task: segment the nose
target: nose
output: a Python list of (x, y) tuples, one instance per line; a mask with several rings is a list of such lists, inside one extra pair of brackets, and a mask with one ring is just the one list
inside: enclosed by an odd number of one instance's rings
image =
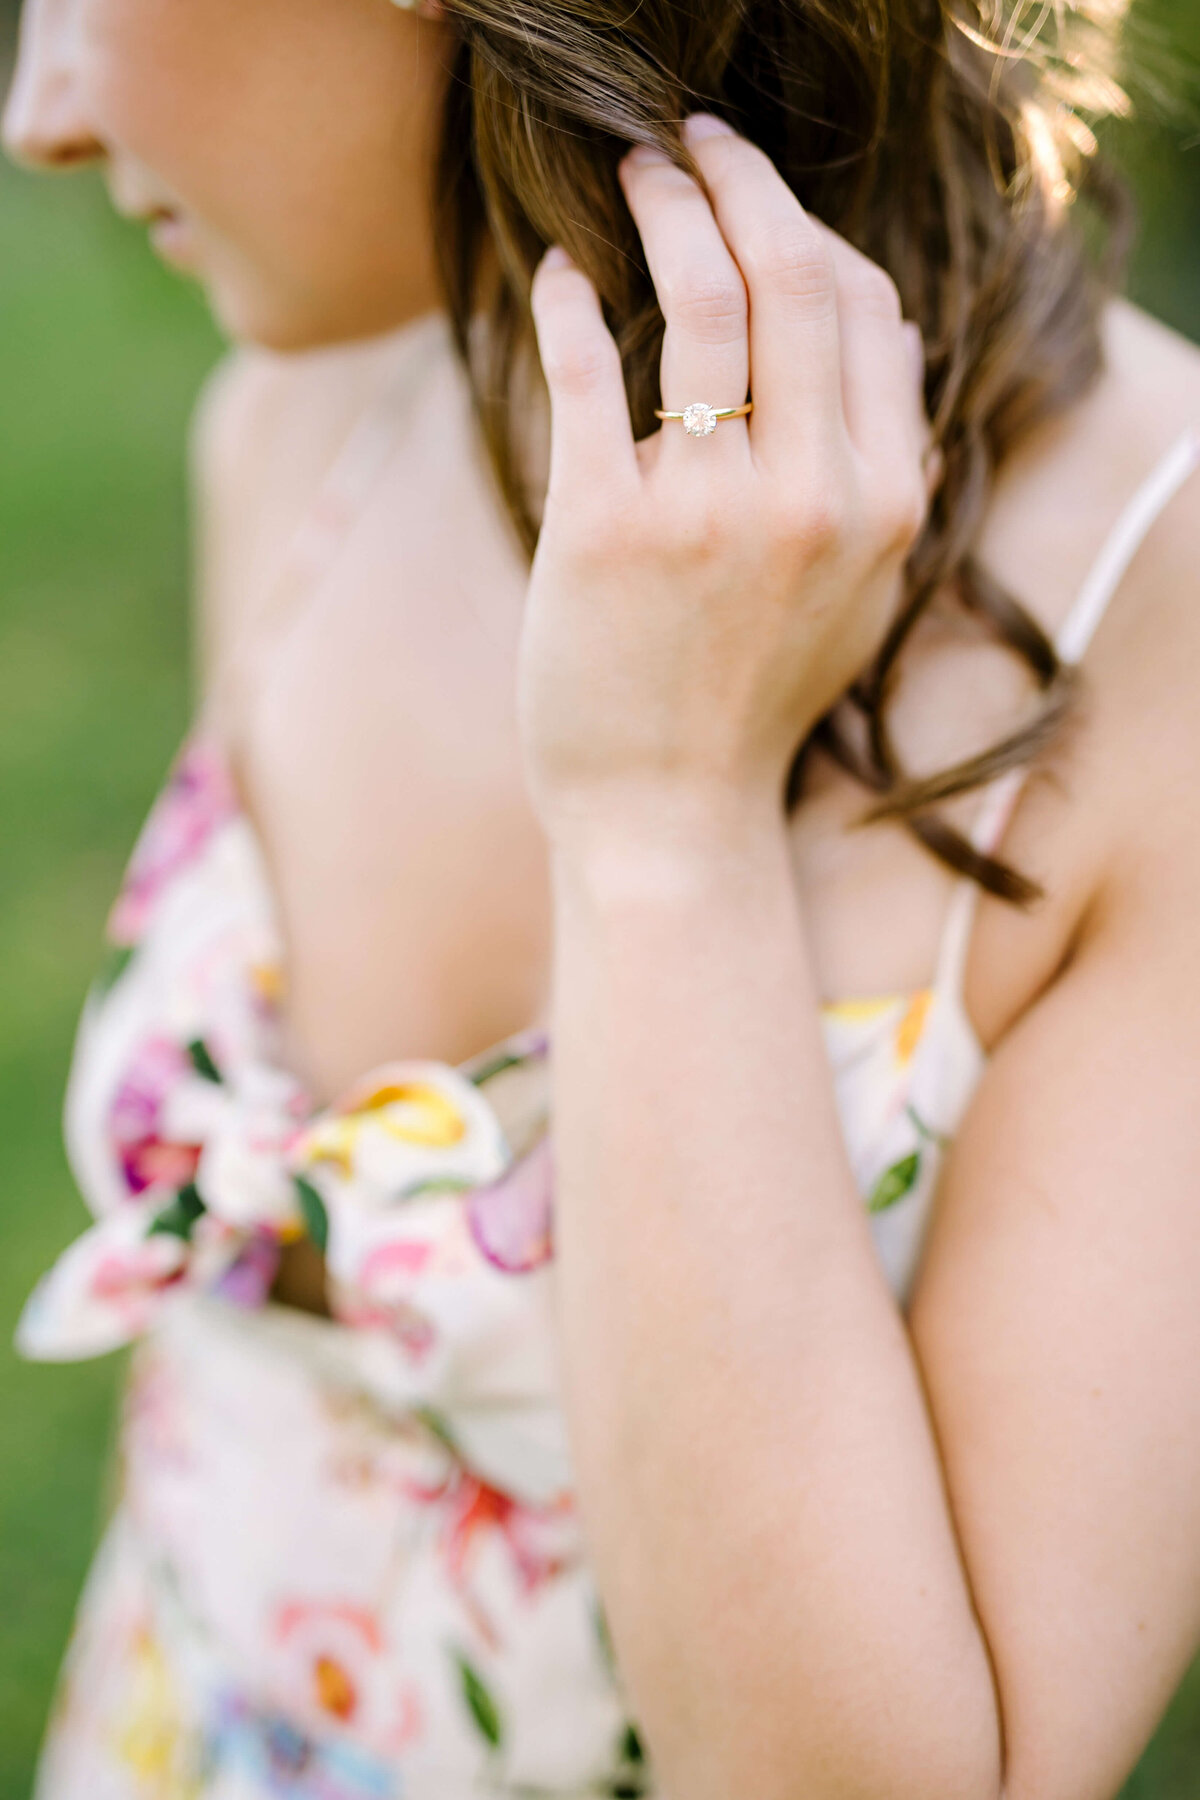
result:
[(44, 0), (27, 0), (22, 19), (16, 67), (5, 104), (0, 132), (6, 152), (15, 161), (37, 169), (69, 168), (94, 160), (104, 153), (83, 107), (72, 40), (75, 35), (67, 19), (53, 16), (62, 9), (47, 8)]

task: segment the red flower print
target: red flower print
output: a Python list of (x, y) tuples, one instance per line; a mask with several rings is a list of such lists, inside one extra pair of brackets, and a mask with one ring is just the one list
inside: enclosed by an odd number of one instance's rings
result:
[(272, 1638), (281, 1661), (277, 1674), (283, 1704), (304, 1719), (315, 1732), (335, 1726), (353, 1728), (355, 1739), (375, 1751), (393, 1753), (411, 1745), (424, 1731), (424, 1713), (418, 1693), (407, 1683), (395, 1684), (394, 1647), (388, 1642), (376, 1613), (354, 1602), (326, 1602), (295, 1599), (282, 1604), (275, 1617)]
[(427, 1489), (411, 1483), (407, 1489), (410, 1499), (440, 1506), (444, 1512), (441, 1546), (448, 1575), (470, 1611), (484, 1641), (494, 1648), (499, 1646), (499, 1633), (469, 1585), (469, 1565), (478, 1540), (497, 1532), (503, 1538), (522, 1592), (530, 1596), (573, 1564), (575, 1558), (574, 1535), (576, 1512), (573, 1497), (567, 1494), (544, 1507), (528, 1506), (486, 1483), (459, 1463), (439, 1486)]

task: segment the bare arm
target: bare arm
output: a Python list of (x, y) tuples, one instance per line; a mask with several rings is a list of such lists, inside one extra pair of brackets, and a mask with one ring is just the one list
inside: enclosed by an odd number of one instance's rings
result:
[[(617, 1649), (671, 1800), (1111, 1800), (1185, 1667), (1200, 1628), (1200, 841), (1190, 804), (1200, 749), (1189, 706), (1149, 758), (1156, 769), (1177, 771), (1178, 800), (1129, 827), (1110, 865), (1068, 970), (1008, 1035), (947, 1162), (921, 1282), (907, 1323), (886, 1289), (846, 1158), (774, 778), (791, 744), (770, 721), (819, 716), (803, 680), (826, 669), (870, 601), (860, 546), (878, 528), (862, 478), (883, 494), (906, 453), (898, 437), (873, 476), (845, 478), (853, 493), (829, 500), (844, 449), (822, 359), (841, 360), (851, 419), (862, 398), (898, 393), (897, 318), (853, 272), (836, 334), (829, 328), (832, 271), (750, 152), (730, 141), (702, 147), (722, 229), (750, 287), (756, 405), (749, 438), (726, 437), (722, 463), (688, 461), (678, 435), (631, 448), (627, 459), (614, 351), (587, 283), (570, 266), (539, 272), (534, 298), (556, 420), (546, 528), (534, 563), (522, 690), (533, 789), (552, 844), (556, 945), (555, 1110), (563, 1369), (585, 1522)], [(710, 239), (710, 268), (699, 308), (668, 292), (664, 391), (738, 392), (734, 308), (718, 330), (722, 249)], [(686, 239), (655, 208), (690, 208), (694, 233), (708, 229), (676, 172), (642, 165), (632, 203), (654, 272)], [(797, 456), (786, 494), (818, 495), (817, 517), (780, 525), (787, 509), (774, 492), (775, 457)], [(875, 381), (857, 390), (854, 360), (875, 357)], [(705, 378), (705, 357), (729, 357), (720, 387)], [(782, 434), (789, 368), (804, 369)], [(887, 417), (852, 438), (877, 448)]]
[(997, 1715), (984, 1640), (974, 1614), (913, 1349), (884, 1281), (843, 1147), (783, 831), (715, 829), (664, 855), (643, 839), (607, 842), (556, 862), (555, 1118), (561, 1315), (571, 1428), (586, 1523), (618, 1650), (670, 1796), (821, 1800), (825, 1796), (989, 1800), (1000, 1790)]
[(1195, 844), (1163, 846), (1117, 889), (1074, 963), (996, 1052), (948, 1161), (908, 1333), (884, 1287), (842, 1150), (791, 878), (772, 839), (715, 835), (678, 856), (630, 838), (557, 863), (556, 1090), (563, 1330), (573, 1432), (586, 1517), (616, 1640), (672, 1794), (995, 1796), (1002, 1732), (1007, 1800), (1107, 1800), (1138, 1756), (1194, 1652), (1200, 1615), (1200, 1142), (1195, 1109), (1200, 1086), (1200, 863)]

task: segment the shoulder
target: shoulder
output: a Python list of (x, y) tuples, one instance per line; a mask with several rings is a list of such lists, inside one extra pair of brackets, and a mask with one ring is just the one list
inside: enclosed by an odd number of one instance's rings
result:
[[(1040, 755), (1000, 846), (1003, 859), (1040, 882), (1046, 898), (1029, 912), (997, 903), (981, 908), (970, 1005), (988, 1043), (997, 1043), (1058, 976), (1103, 920), (1138, 918), (1137, 941), (1173, 937), (1189, 908), (1200, 909), (1200, 810), (1193, 801), (1200, 778), (1200, 618), (1195, 571), (1200, 559), (1200, 469), (1195, 469), (1159, 510), (1138, 545), (1083, 656), (1076, 715)], [(1200, 349), (1126, 302), (1114, 302), (1104, 316), (1105, 369), (1089, 393), (1062, 415), (1031, 433), (1001, 466), (977, 547), (984, 564), (1054, 638), (1120, 520), (1149, 477), (1200, 423)], [(899, 685), (896, 739), (907, 767), (938, 768), (992, 745), (1035, 716), (1037, 705), (1024, 662), (991, 646), (954, 606), (930, 616), (925, 678)], [(981, 800), (974, 790), (944, 802), (944, 814), (961, 830), (971, 829)], [(1162, 908), (1173, 893), (1174, 921), (1145, 912), (1152, 887)]]
[[(1179, 803), (1200, 781), (1200, 619), (1196, 575), (1200, 556), (1200, 455), (1188, 462), (1185, 450), (1170, 488), (1159, 493), (1150, 522), (1096, 635), (1093, 664), (1096, 711), (1104, 729), (1096, 733), (1095, 755), (1113, 804), (1107, 880), (1127, 879), (1135, 859), (1169, 857), (1178, 869), (1200, 869), (1200, 829), (1185, 829), (1196, 808)], [(1193, 433), (1200, 448), (1200, 348), (1127, 302), (1109, 309), (1105, 335), (1107, 371), (1081, 427), (1091, 441), (1093, 464), (1113, 471), (1122, 499), (1113, 516)]]
[[(1200, 348), (1130, 303), (1112, 302), (1104, 318), (1105, 368), (1091, 392), (1064, 417), (1031, 436), (1002, 471), (982, 546), (986, 558), (1050, 633), (1056, 633), (1119, 520), (1144, 484), (1200, 425)], [(1164, 825), (1165, 784), (1152, 773), (1185, 760), (1193, 775), (1200, 772), (1200, 711), (1194, 703), (1200, 680), (1200, 620), (1195, 571), (1200, 558), (1200, 469), (1180, 465), (1181, 479), (1149, 521), (1083, 659), (1087, 717), (1079, 742), (1084, 764), (1076, 773), (1105, 803), (1095, 813), (1112, 855), (1126, 849), (1130, 831), (1157, 833)]]
[[(1031, 609), (1051, 631), (1057, 627), (1117, 518), (1142, 482), (1189, 428), (1200, 430), (1200, 348), (1126, 301), (1113, 301), (1103, 319), (1104, 367), (1092, 390), (1064, 414), (1031, 433), (1002, 465), (982, 540), (982, 552), (1017, 592), (1028, 595)], [(1196, 509), (1168, 506), (1147, 536), (1140, 562), (1168, 573)], [(1114, 613), (1130, 610), (1115, 601)]]
[[(1194, 800), (1200, 781), (1200, 626), (1196, 573), (1200, 560), (1200, 469), (1183, 462), (1175, 491), (1163, 494), (1083, 658), (1081, 718), (1061, 761), (1066, 799), (1077, 816), (1069, 853), (1079, 879), (1069, 958), (1095, 971), (1110, 969), (1113, 996), (1144, 993), (1147, 1022), (1162, 1017), (1155, 1007), (1181, 1004), (1194, 966), (1195, 921), (1200, 912), (1200, 811)], [(1089, 518), (1088, 492), (1101, 494), (1108, 521), (1098, 541), (1089, 527), (1088, 562), (1133, 496), (1200, 424), (1200, 349), (1129, 304), (1111, 307), (1106, 322), (1107, 371), (1064, 437), (1059, 533), (1070, 544), (1074, 512)]]

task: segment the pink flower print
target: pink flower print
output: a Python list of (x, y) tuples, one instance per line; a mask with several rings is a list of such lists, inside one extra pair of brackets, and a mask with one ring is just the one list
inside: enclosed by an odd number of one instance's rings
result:
[(176, 1141), (162, 1135), (162, 1115), (168, 1096), (181, 1083), (194, 1075), (187, 1053), (177, 1044), (159, 1035), (146, 1040), (137, 1050), (117, 1089), (109, 1113), (109, 1136), (130, 1194), (136, 1196), (153, 1187), (178, 1189), (192, 1180), (203, 1148), (198, 1141)]
[(193, 1141), (201, 1147), (194, 1172), (194, 1184), (207, 1207), (222, 1220), (246, 1233), (266, 1228), (283, 1242), (300, 1236), (302, 1223), (289, 1164), (290, 1152), (309, 1110), (308, 1098), (294, 1077), (263, 1062), (229, 1062), (217, 1082), (191, 1072), (163, 1099), (162, 1124), (172, 1137)]
[(424, 1240), (400, 1238), (382, 1241), (367, 1251), (360, 1265), (353, 1288), (339, 1287), (337, 1313), (342, 1322), (353, 1327), (375, 1327), (387, 1330), (413, 1362), (419, 1365), (427, 1359), (437, 1340), (434, 1326), (412, 1301), (408, 1291), (414, 1277), (418, 1277), (435, 1256), (435, 1246)]
[(507, 1273), (526, 1273), (543, 1266), (552, 1256), (553, 1167), (550, 1136), (545, 1133), (522, 1158), (513, 1163), (498, 1180), (472, 1190), (466, 1201), (468, 1227), (478, 1250), (493, 1266)]
[(164, 1208), (162, 1195), (149, 1190), (110, 1213), (68, 1247), (35, 1288), (19, 1318), (15, 1342), (19, 1353), (34, 1360), (63, 1360), (99, 1355), (145, 1334), (178, 1290), (218, 1288), (244, 1252), (246, 1235), (204, 1210), (190, 1222), (187, 1236), (174, 1229), (154, 1229), (173, 1203)]
[(338, 1391), (327, 1387), (316, 1396), (321, 1413), (330, 1424), (322, 1464), (323, 1477), (347, 1491), (360, 1494), (374, 1490), (407, 1503), (414, 1482), (424, 1489), (440, 1490), (453, 1454), (424, 1418), (405, 1412), (389, 1413), (383, 1423), (376, 1405), (362, 1389)]
[(124, 1177), (127, 1197), (64, 1253), (31, 1296), (18, 1329), (21, 1352), (39, 1360), (99, 1354), (145, 1333), (175, 1288), (212, 1290), (245, 1307), (263, 1303), (274, 1281), (281, 1243), (300, 1235), (301, 1225), (294, 1185), (287, 1166), (287, 1151), (308, 1111), (308, 1103), (293, 1077), (262, 1064), (224, 1072), (225, 1049), (218, 1044), (216, 1062), (203, 1039), (185, 1047), (158, 1034), (138, 1045), (117, 1087), (107, 1118), (113, 1156)]
[(180, 1237), (165, 1233), (148, 1234), (158, 1208), (155, 1199), (134, 1200), (112, 1213), (70, 1245), (36, 1286), (18, 1320), (15, 1341), (19, 1354), (37, 1360), (65, 1360), (102, 1354), (141, 1334), (150, 1325), (167, 1296), (183, 1281), (191, 1249)]
[(278, 1608), (270, 1632), (278, 1661), (274, 1672), (283, 1706), (317, 1732), (335, 1727), (353, 1728), (354, 1740), (375, 1752), (396, 1752), (410, 1747), (424, 1732), (424, 1709), (412, 1684), (395, 1682), (394, 1655), (376, 1613), (356, 1603), (289, 1599)]
[(136, 1464), (147, 1462), (158, 1468), (169, 1467), (186, 1469), (194, 1466), (194, 1458), (184, 1426), (185, 1416), (173, 1377), (165, 1359), (155, 1350), (153, 1338), (143, 1341), (131, 1363), (122, 1398), (122, 1436), (126, 1474)]
[(142, 940), (159, 897), (174, 876), (197, 857), (215, 830), (239, 811), (237, 796), (225, 761), (214, 745), (197, 738), (184, 746), (138, 837), (122, 886), (107, 922), (107, 935), (113, 944), (132, 947)]
[(124, 1309), (130, 1316), (130, 1329), (138, 1330), (148, 1300), (157, 1296), (164, 1286), (175, 1282), (181, 1275), (184, 1259), (178, 1252), (179, 1239), (171, 1240), (165, 1234), (138, 1240), (126, 1246), (107, 1247), (94, 1262), (88, 1293), (94, 1301)]

